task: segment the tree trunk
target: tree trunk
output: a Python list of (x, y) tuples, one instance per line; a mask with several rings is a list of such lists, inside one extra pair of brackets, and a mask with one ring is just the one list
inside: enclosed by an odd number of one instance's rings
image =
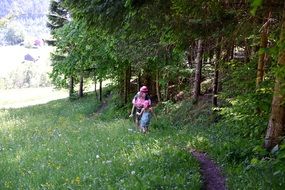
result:
[(79, 91), (79, 96), (80, 98), (83, 97), (83, 76), (80, 76), (80, 80)]
[(258, 63), (257, 74), (256, 83), (256, 87), (258, 88), (260, 84), (264, 79), (264, 70), (266, 58), (266, 54), (264, 50), (266, 47), (267, 49), (268, 40), (269, 24), (269, 20), (271, 16), (271, 11), (268, 16), (268, 19), (266, 19), (265, 23), (262, 29), (261, 36), (260, 49), (262, 49), (262, 53), (260, 53)]
[(244, 38), (245, 48), (245, 61), (247, 64), (250, 60), (251, 48), (249, 42), (249, 40), (245, 39)]
[(142, 85), (142, 80), (141, 71), (139, 71), (138, 76), (137, 88), (138, 90), (136, 91), (140, 91), (139, 90)]
[(101, 103), (102, 101), (102, 79), (100, 79), (99, 86), (99, 99)]
[(156, 89), (157, 101), (160, 102), (161, 100), (160, 94), (159, 81), (159, 71), (157, 68), (156, 75)]
[[(170, 98), (170, 88), (169, 90), (170, 82), (168, 81), (166, 82), (165, 91), (165, 99), (167, 102)], [(166, 75), (166, 80), (168, 80), (168, 75)]]
[[(121, 104), (124, 100), (124, 93), (125, 87), (124, 89), (125, 81), (125, 70), (124, 72), (123, 68), (119, 71), (118, 78), (118, 85), (119, 89), (118, 90), (119, 96), (120, 98), (121, 96), (120, 101), (119, 103)], [(100, 80), (99, 78), (99, 82), (100, 84)], [(99, 94), (99, 98), (100, 100), (100, 96)], [(100, 90), (100, 87), (99, 88)]]
[(73, 95), (74, 91), (74, 79), (71, 75), (69, 83), (69, 97), (71, 97)]
[(217, 47), (214, 65), (214, 71), (213, 88), (213, 92), (212, 103), (214, 107), (217, 107), (218, 106), (217, 99), (218, 88), (219, 72), (219, 65), (220, 57), (221, 47), (220, 49), (221, 45), (219, 43), (222, 41), (218, 40), (218, 47)]
[(130, 90), (130, 86), (131, 72), (131, 66), (129, 66), (125, 69), (125, 73), (124, 86), (124, 104), (127, 104), (128, 102), (128, 95)]
[(195, 61), (196, 67), (195, 73), (195, 77), (193, 93), (193, 101), (196, 102), (198, 101), (198, 98), (200, 94), (201, 88), (200, 90), (201, 79), (202, 63), (202, 41), (203, 40), (199, 39), (197, 45), (197, 53)]
[(96, 99), (98, 99), (97, 86), (97, 80), (95, 75), (94, 80), (94, 90)]
[[(271, 113), (265, 138), (265, 143), (264, 145), (267, 150), (269, 150), (279, 143), (285, 131), (285, 94), (284, 90), (285, 82), (285, 73), (283, 72), (279, 72), (276, 77), (274, 91), (273, 98), (271, 106)], [(280, 50), (278, 60), (279, 70), (284, 71), (285, 69), (285, 49), (283, 45)], [(284, 3), (283, 14), (283, 18), (280, 36), (280, 43), (278, 44), (285, 44), (285, 5)]]

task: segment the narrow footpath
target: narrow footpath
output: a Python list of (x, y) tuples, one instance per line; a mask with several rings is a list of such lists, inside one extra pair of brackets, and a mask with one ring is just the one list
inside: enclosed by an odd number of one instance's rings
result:
[(200, 170), (202, 177), (203, 182), (203, 186), (202, 189), (205, 190), (226, 190), (225, 179), (225, 178), (222, 174), (221, 170), (217, 165), (217, 164), (212, 161), (206, 154), (207, 153), (203, 153), (193, 150), (195, 151), (191, 151), (191, 154), (199, 161), (201, 170)]

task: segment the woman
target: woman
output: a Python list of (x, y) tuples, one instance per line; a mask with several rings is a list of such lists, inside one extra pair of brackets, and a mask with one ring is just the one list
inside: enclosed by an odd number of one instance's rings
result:
[(133, 107), (132, 105), (131, 115), (130, 113), (129, 117), (133, 117), (136, 124), (139, 129), (139, 124), (141, 116), (136, 114), (137, 112), (141, 112), (142, 108), (144, 107), (144, 103), (146, 100), (149, 101), (149, 105), (151, 105), (151, 101), (149, 95), (147, 94), (148, 92), (148, 88), (146, 86), (142, 86), (140, 89), (140, 90), (134, 97), (132, 101)]

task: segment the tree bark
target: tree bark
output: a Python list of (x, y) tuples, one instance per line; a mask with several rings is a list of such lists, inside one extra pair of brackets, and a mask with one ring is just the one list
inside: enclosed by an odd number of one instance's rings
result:
[(218, 88), (219, 72), (219, 67), (220, 55), (221, 49), (220, 40), (218, 40), (218, 47), (217, 47), (214, 65), (214, 71), (213, 88), (213, 92), (212, 103), (214, 107), (217, 107), (218, 105), (217, 96), (218, 92)]
[(160, 94), (159, 81), (159, 71), (157, 68), (156, 75), (156, 87), (157, 101), (160, 102), (161, 100)]
[(124, 104), (127, 104), (128, 102), (128, 95), (130, 90), (130, 86), (131, 72), (131, 66), (128, 66), (125, 70), (125, 75), (124, 84), (125, 82), (124, 87)]
[(99, 86), (99, 101), (102, 102), (102, 79), (100, 79)]
[(74, 79), (71, 75), (69, 83), (69, 97), (71, 97), (73, 95), (74, 91)]
[(94, 90), (96, 99), (98, 99), (97, 86), (97, 80), (95, 75), (94, 80)]
[(80, 76), (80, 80), (79, 91), (79, 96), (80, 98), (83, 97), (83, 76)]
[(200, 94), (201, 88), (200, 90), (201, 79), (202, 63), (202, 41), (203, 40), (199, 39), (197, 45), (197, 54), (195, 60), (196, 67), (195, 72), (195, 77), (193, 93), (193, 101), (196, 102), (198, 101), (198, 98)]
[(267, 56), (264, 50), (266, 48), (267, 48), (268, 41), (269, 25), (269, 20), (271, 16), (271, 12), (270, 11), (268, 17), (265, 21), (265, 23), (262, 29), (261, 35), (260, 39), (261, 39), (260, 45), (260, 49), (263, 49), (259, 56), (257, 72), (256, 85), (257, 89), (259, 87), (260, 83), (264, 80), (264, 76), (265, 70), (264, 71), (266, 59)]
[(281, 45), (278, 60), (279, 70), (284, 72), (279, 72), (276, 77), (274, 91), (273, 98), (271, 106), (271, 113), (265, 138), (265, 140), (264, 147), (268, 150), (272, 149), (273, 147), (279, 143), (281, 139), (285, 132), (285, 93), (284, 89), (285, 85), (285, 72), (284, 74), (285, 66), (285, 46), (284, 48), (285, 40), (285, 5), (284, 3), (283, 12), (283, 17), (281, 30), (280, 37), (280, 43), (278, 44), (283, 44), (283, 48)]
[(137, 87), (137, 91), (139, 91), (141, 86), (142, 86), (142, 79), (141, 72), (139, 69), (138, 78)]
[(251, 48), (249, 42), (249, 40), (245, 39), (244, 38), (244, 42), (245, 46), (244, 44), (245, 50), (245, 61), (247, 64), (250, 60)]

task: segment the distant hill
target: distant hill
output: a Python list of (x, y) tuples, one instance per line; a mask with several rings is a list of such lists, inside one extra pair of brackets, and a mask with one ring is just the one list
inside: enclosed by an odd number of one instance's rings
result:
[(0, 18), (6, 16), (8, 14), (9, 14), (10, 11), (12, 6), (12, 1), (14, 0), (1, 0), (0, 5)]
[(0, 19), (5, 17), (9, 17), (9, 19), (6, 23), (4, 27), (0, 28), (0, 45), (12, 45), (17, 44), (26, 39), (33, 38), (44, 38), (49, 34), (49, 30), (46, 26), (47, 20), (46, 14), (48, 13), (50, 0), (0, 0)]

